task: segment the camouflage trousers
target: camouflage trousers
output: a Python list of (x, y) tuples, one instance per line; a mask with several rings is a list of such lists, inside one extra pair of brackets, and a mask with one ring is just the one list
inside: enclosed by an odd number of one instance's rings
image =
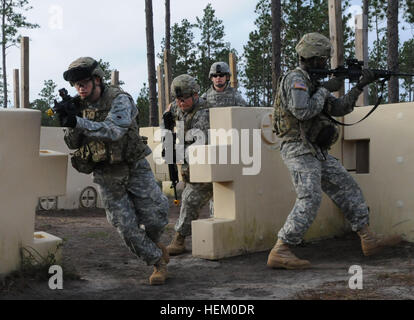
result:
[(198, 219), (200, 210), (213, 196), (213, 187), (212, 183), (189, 183), (187, 182), (182, 194), (182, 202), (180, 211), (180, 215), (175, 226), (175, 230), (185, 237), (191, 235), (191, 222)]
[(108, 221), (115, 227), (126, 245), (134, 254), (140, 257), (149, 265), (153, 265), (158, 262), (162, 255), (160, 248), (156, 244), (159, 240), (168, 222), (168, 216), (169, 206), (167, 197), (163, 194), (154, 177), (149, 164), (146, 159), (142, 159), (129, 167), (125, 164), (113, 165), (94, 170), (94, 182), (98, 184), (101, 197), (105, 207)]
[(297, 196), (295, 204), (284, 225), (278, 234), (279, 239), (288, 244), (296, 245), (302, 241), (304, 235), (316, 217), (322, 198), (322, 191), (326, 193), (329, 197), (341, 210), (347, 220), (351, 225), (353, 231), (358, 231), (365, 225), (369, 223), (369, 211), (361, 190), (356, 182), (339, 161), (330, 155), (328, 155), (326, 161), (320, 161), (311, 154), (307, 154), (291, 158), (284, 157), (282, 152), (283, 159), (290, 172)]

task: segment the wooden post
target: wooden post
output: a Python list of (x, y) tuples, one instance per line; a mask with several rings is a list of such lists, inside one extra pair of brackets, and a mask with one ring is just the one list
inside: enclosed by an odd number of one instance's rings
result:
[(172, 80), (171, 68), (170, 59), (170, 54), (169, 50), (164, 50), (164, 74), (165, 102), (165, 106), (169, 105), (171, 101), (171, 97), (170, 88)]
[[(329, 20), (330, 40), (334, 50), (333, 56), (331, 58), (331, 68), (333, 69), (341, 65), (343, 65), (344, 61), (343, 31), (342, 24), (342, 19), (341, 0), (328, 0), (329, 12)], [(344, 88), (344, 83), (340, 90), (333, 94), (337, 97), (343, 96), (345, 91)], [(341, 156), (341, 162), (343, 163), (344, 159), (343, 146), (343, 142), (340, 146), (341, 150), (340, 154)], [(340, 139), (343, 140), (344, 129), (341, 125), (340, 132)], [(343, 117), (339, 119), (343, 123)]]
[(159, 118), (159, 122), (161, 125), (162, 117), (162, 116), (166, 108), (165, 99), (166, 95), (165, 90), (165, 83), (163, 77), (162, 66), (158, 65), (157, 70), (157, 74), (158, 94), (158, 102)]
[[(334, 53), (331, 59), (331, 66), (333, 69), (344, 63), (344, 55), (343, 36), (342, 19), (341, 0), (329, 0), (329, 19), (330, 39), (334, 49)], [(344, 95), (344, 86), (336, 94), (337, 97)]]
[(21, 103), (20, 107), (23, 108), (29, 108), (29, 103), (30, 105), (29, 98), (29, 37), (22, 37), (21, 40), (21, 99)]
[(19, 69), (14, 69), (13, 72), (14, 94), (14, 107), (16, 108), (20, 108), (20, 92), (19, 73)]
[(230, 86), (237, 89), (238, 85), (237, 76), (237, 66), (236, 57), (234, 53), (229, 53), (229, 66), (231, 74), (230, 81)]
[(119, 72), (118, 70), (114, 70), (113, 72), (112, 70), (111, 77), (111, 85), (115, 86), (119, 86)]
[[(367, 39), (368, 33), (368, 17), (363, 15), (357, 15), (355, 18), (355, 48), (356, 58), (360, 61), (364, 61), (364, 68), (368, 68), (368, 37)], [(364, 106), (368, 105), (368, 87), (365, 87), (363, 92), (360, 96), (357, 101), (357, 106)]]

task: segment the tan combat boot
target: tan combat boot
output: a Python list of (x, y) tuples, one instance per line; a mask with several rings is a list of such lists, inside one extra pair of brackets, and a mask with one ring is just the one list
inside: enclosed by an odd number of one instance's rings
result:
[(375, 254), (379, 252), (386, 247), (393, 246), (401, 242), (403, 237), (397, 235), (386, 237), (380, 236), (382, 235), (377, 235), (369, 229), (368, 225), (367, 225), (357, 232), (361, 239), (361, 245), (364, 256), (369, 256)]
[(165, 262), (168, 264), (170, 260), (169, 255), (167, 248), (163, 243), (159, 242), (155, 244), (162, 250), (162, 256)]
[(181, 254), (185, 252), (185, 237), (180, 234), (181, 233), (176, 232), (174, 237), (170, 244), (167, 246), (168, 254), (172, 256)]
[(151, 275), (149, 279), (150, 285), (161, 285), (165, 283), (167, 276), (167, 264), (163, 257), (161, 257), (161, 259), (154, 266), (154, 271), (152, 275)]
[(298, 258), (290, 251), (289, 246), (283, 243), (279, 238), (274, 247), (271, 251), (268, 257), (267, 266), (273, 268), (297, 269), (303, 269), (308, 268), (311, 266), (309, 261), (300, 259)]

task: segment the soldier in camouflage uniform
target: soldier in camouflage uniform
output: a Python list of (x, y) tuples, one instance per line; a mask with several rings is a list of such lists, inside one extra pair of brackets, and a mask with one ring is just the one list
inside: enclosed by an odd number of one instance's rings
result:
[[(207, 101), (208, 105), (212, 108), (219, 107), (240, 106), (244, 107), (248, 105), (246, 102), (238, 91), (234, 88), (229, 85), (230, 75), (231, 77), (230, 69), (228, 64), (224, 62), (216, 62), (211, 65), (209, 74), (209, 78), (212, 82), (212, 86), (201, 96)], [(214, 215), (214, 205), (213, 200), (210, 200), (209, 205), (210, 212), (210, 216), (213, 217)]]
[(79, 94), (78, 100), (81, 106), (72, 106), (73, 102), (69, 101), (65, 109), (58, 114), (61, 125), (69, 128), (65, 133), (65, 141), (70, 149), (77, 149), (71, 158), (72, 164), (79, 172), (88, 174), (93, 172), (94, 182), (98, 184), (101, 197), (105, 207), (108, 221), (116, 228), (124, 242), (133, 253), (141, 258), (149, 265), (154, 265), (154, 271), (149, 280), (151, 285), (164, 284), (167, 274), (168, 252), (159, 240), (168, 221), (168, 200), (157, 184), (149, 164), (145, 158), (152, 152), (139, 134), (139, 128), (136, 121), (138, 110), (131, 96), (118, 87), (105, 85), (102, 81), (104, 74), (102, 70), (94, 59), (86, 57), (75, 60), (64, 74), (64, 79), (73, 85)]
[(337, 159), (328, 154), (328, 149), (338, 138), (338, 128), (326, 115), (335, 116), (342, 116), (352, 112), (358, 97), (362, 93), (364, 86), (376, 80), (375, 75), (370, 70), (363, 70), (363, 74), (357, 85), (341, 98), (336, 98), (330, 93), (341, 89), (343, 79), (333, 78), (322, 84), (316, 79), (311, 78), (307, 70), (312, 69), (323, 69), (327, 67), (327, 62), (331, 55), (332, 48), (329, 39), (318, 33), (305, 34), (296, 47), (300, 62), (299, 67), (281, 78), (275, 102), (274, 116), (276, 133), (282, 138), (281, 155), (290, 172), (297, 195), (296, 202), (284, 225), (278, 234), (278, 239), (268, 258), (268, 266), (274, 268), (296, 269), (309, 267), (311, 262), (297, 258), (288, 247), (301, 243), (305, 233), (314, 221), (322, 199), (322, 191), (326, 193), (342, 211), (345, 217), (350, 223), (353, 231), (357, 231), (361, 238), (362, 250), (365, 255), (371, 255), (381, 250), (384, 246), (393, 245), (400, 241), (401, 237), (380, 238), (368, 229), (369, 217), (368, 207), (357, 183)]
[(230, 75), (230, 69), (227, 63), (223, 62), (214, 62), (211, 67), (209, 74), (209, 78), (212, 82), (212, 86), (202, 96), (207, 102), (211, 107), (218, 107), (241, 106), (247, 106), (246, 102), (238, 91), (234, 88), (229, 85)]
[[(171, 93), (175, 100), (170, 105), (163, 116), (163, 122), (160, 128), (171, 127), (171, 124), (176, 125), (178, 121), (184, 122), (184, 135), (185, 139), (184, 146), (186, 155), (189, 146), (197, 142), (197, 136), (204, 135), (206, 144), (208, 140), (209, 120), (209, 111), (208, 106), (205, 100), (199, 97), (198, 93), (200, 88), (195, 79), (188, 75), (180, 75), (173, 80), (171, 86)], [(182, 194), (182, 201), (179, 218), (175, 226), (176, 234), (167, 249), (170, 255), (177, 255), (185, 252), (185, 237), (191, 235), (191, 222), (199, 218), (199, 211), (211, 198), (213, 194), (213, 188), (212, 183), (190, 183), (189, 166), (187, 159), (181, 167), (181, 174), (185, 183), (185, 187)]]

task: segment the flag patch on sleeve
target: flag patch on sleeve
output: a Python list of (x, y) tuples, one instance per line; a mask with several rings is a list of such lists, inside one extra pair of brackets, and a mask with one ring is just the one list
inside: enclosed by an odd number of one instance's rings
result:
[(293, 86), (294, 89), (300, 89), (306, 91), (308, 90), (305, 84), (301, 82), (295, 82)]

